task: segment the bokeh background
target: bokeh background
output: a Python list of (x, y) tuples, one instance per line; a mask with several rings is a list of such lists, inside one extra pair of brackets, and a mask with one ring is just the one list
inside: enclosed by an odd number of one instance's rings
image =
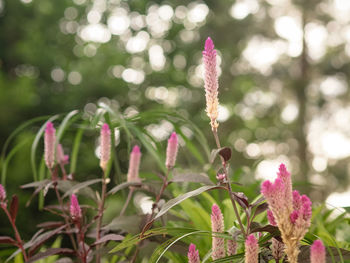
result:
[[(4, 146), (6, 139), (21, 123), (39, 116), (49, 116), (77, 109), (87, 116), (95, 113), (99, 103), (107, 104), (126, 116), (153, 109), (164, 109), (177, 112), (197, 125), (207, 137), (209, 145), (213, 148), (214, 144), (206, 114), (203, 81), (202, 51), (206, 37), (212, 38), (218, 51), (218, 62), (220, 93), (219, 134), (223, 143), (233, 149), (232, 167), (241, 169), (249, 180), (273, 178), (279, 162), (285, 162), (292, 171), (296, 184), (316, 202), (326, 201), (329, 207), (350, 206), (349, 174), (350, 170), (350, 105), (349, 94), (350, 50), (350, 0), (253, 0), (217, 1), (75, 0), (50, 1), (44, 0), (0, 0), (0, 147)], [(18, 192), (18, 185), (30, 182), (33, 177), (28, 156), (32, 140), (41, 125), (36, 123), (17, 137), (3, 154), (7, 154), (17, 144), (24, 143), (8, 163), (6, 183), (10, 193)], [(95, 155), (95, 143), (82, 145), (80, 179), (93, 177), (98, 170), (98, 161)], [(146, 130), (165, 146), (167, 138), (174, 127), (165, 120), (145, 126)], [(116, 145), (122, 172), (126, 173), (128, 153), (121, 134)], [(178, 166), (184, 165), (202, 169), (201, 164), (180, 157)], [(181, 131), (193, 141), (194, 133), (184, 125)], [(88, 136), (93, 143), (99, 133), (90, 132)], [(143, 165), (146, 171), (153, 166), (151, 161)], [(20, 192), (27, 198), (31, 192)], [(67, 137), (66, 146), (72, 144)], [(27, 221), (34, 220), (31, 215)]]

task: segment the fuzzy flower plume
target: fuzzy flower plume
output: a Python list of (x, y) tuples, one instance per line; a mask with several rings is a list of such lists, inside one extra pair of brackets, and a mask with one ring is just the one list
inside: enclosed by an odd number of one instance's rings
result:
[(64, 152), (63, 148), (61, 144), (58, 144), (57, 147), (57, 153), (56, 151), (57, 157), (57, 162), (64, 165), (69, 163), (69, 155), (65, 155)]
[(6, 197), (6, 193), (5, 189), (1, 183), (0, 185), (0, 202), (1, 202), (5, 201)]
[(311, 263), (326, 263), (326, 255), (325, 248), (321, 240), (316, 240), (311, 247), (310, 259)]
[(174, 132), (173, 132), (168, 140), (168, 143), (166, 153), (166, 167), (169, 168), (174, 167), (177, 155), (178, 149), (178, 138), (176, 133)]
[(275, 262), (279, 262), (280, 258), (281, 260), (284, 254), (284, 244), (276, 239), (274, 238), (272, 238), (271, 241), (272, 242), (271, 246), (271, 250), (273, 258), (277, 261)]
[(263, 182), (261, 188), (261, 192), (264, 196), (269, 206), (268, 217), (269, 220), (272, 225), (277, 225), (281, 233), (282, 238), (285, 245), (285, 252), (287, 255), (290, 263), (296, 263), (299, 252), (299, 243), (306, 233), (307, 232), (311, 222), (311, 200), (305, 195), (300, 196), (299, 191), (293, 191), (291, 177), (284, 164), (281, 164), (277, 175), (277, 179), (272, 183), (268, 181)]
[(140, 164), (141, 154), (139, 146), (135, 145), (130, 155), (129, 168), (127, 178), (127, 182), (139, 182), (141, 181), (139, 177), (139, 168)]
[(216, 130), (218, 126), (217, 120), (218, 114), (218, 78), (216, 66), (216, 51), (214, 48), (214, 44), (210, 37), (208, 37), (205, 43), (205, 47), (203, 53), (202, 51), (203, 57), (203, 61), (205, 70), (204, 75), (205, 88), (206, 100), (206, 110), (207, 114), (211, 121), (211, 126), (213, 130)]
[(237, 247), (238, 245), (236, 241), (232, 239), (228, 239), (230, 240), (227, 240), (227, 255), (230, 256), (235, 255), (237, 251)]
[(100, 166), (104, 172), (106, 170), (108, 162), (110, 158), (111, 146), (111, 132), (108, 124), (104, 123), (101, 129), (100, 136)]
[(46, 125), (45, 133), (44, 138), (44, 145), (45, 151), (44, 156), (45, 162), (47, 166), (49, 169), (53, 168), (55, 161), (55, 145), (56, 141), (55, 130), (54, 126), (52, 122), (48, 122)]
[(258, 257), (259, 249), (258, 242), (254, 235), (252, 234), (248, 236), (245, 242), (245, 263), (258, 263)]
[[(212, 232), (223, 233), (224, 231), (224, 224), (223, 215), (218, 205), (214, 204), (212, 207), (211, 220)], [(224, 238), (216, 237), (214, 234), (212, 237), (212, 259), (214, 260), (225, 257), (225, 242)]]
[(70, 200), (70, 214), (72, 218), (74, 221), (78, 221), (82, 216), (82, 214), (80, 206), (78, 202), (78, 200), (75, 194), (72, 194)]
[(199, 252), (200, 251), (196, 250), (196, 246), (195, 245), (191, 243), (189, 247), (189, 250), (187, 256), (188, 254), (188, 263), (200, 263)]

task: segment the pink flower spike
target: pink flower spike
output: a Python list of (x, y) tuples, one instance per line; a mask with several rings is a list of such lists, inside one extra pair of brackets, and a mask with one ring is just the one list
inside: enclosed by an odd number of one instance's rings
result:
[(277, 226), (277, 224), (275, 219), (271, 210), (267, 210), (267, 216), (269, 223), (273, 226)]
[(206, 110), (207, 114), (211, 121), (212, 130), (216, 130), (218, 126), (217, 120), (218, 114), (218, 78), (216, 66), (216, 52), (213, 42), (209, 36), (205, 43), (205, 48), (203, 52), (202, 51), (203, 57), (203, 61), (205, 70), (204, 75), (205, 88), (206, 98)]
[(45, 162), (47, 166), (49, 169), (53, 168), (55, 161), (55, 144), (56, 142), (55, 129), (52, 122), (47, 122), (45, 131), (44, 140), (44, 145), (45, 151), (44, 156)]
[(1, 202), (5, 201), (6, 197), (6, 193), (5, 189), (1, 183), (0, 185), (0, 202)]
[(70, 214), (72, 218), (74, 221), (78, 221), (82, 216), (82, 214), (80, 206), (78, 202), (78, 200), (75, 194), (72, 194), (70, 200)]
[(57, 147), (57, 162), (64, 165), (69, 163), (69, 155), (65, 155), (64, 152), (63, 148), (61, 144), (58, 144)]
[(139, 168), (140, 164), (141, 154), (139, 146), (135, 145), (137, 146), (134, 146), (132, 151), (130, 155), (129, 168), (127, 178), (127, 182), (139, 182), (141, 181), (139, 177)]
[[(223, 216), (219, 207), (215, 204), (214, 203), (212, 207), (211, 220), (211, 224), (212, 232), (222, 233), (224, 230), (224, 225)], [(212, 239), (212, 258), (213, 260), (225, 257), (225, 241), (224, 239), (213, 234)]]
[(258, 263), (258, 257), (259, 249), (258, 242), (254, 235), (252, 234), (248, 236), (245, 243), (245, 263)]
[(287, 171), (286, 167), (282, 162), (279, 167), (279, 171), (277, 174), (278, 178), (282, 180), (284, 184), (285, 192), (285, 198), (284, 196), (286, 206), (288, 207), (288, 210), (292, 210), (293, 199), (292, 194), (292, 187), (291, 174)]
[(176, 133), (174, 132), (173, 132), (168, 140), (168, 143), (166, 153), (166, 166), (168, 169), (172, 167), (174, 167), (177, 155), (178, 149), (178, 138)]
[(100, 166), (104, 172), (106, 170), (108, 162), (110, 158), (111, 146), (111, 132), (108, 124), (106, 123), (102, 126), (100, 134)]
[(316, 240), (311, 247), (311, 251), (310, 256), (311, 263), (326, 263), (326, 257), (325, 248), (321, 240)]
[(270, 196), (274, 195), (273, 194), (273, 190), (272, 183), (268, 180), (267, 180), (263, 182), (261, 186), (261, 192), (265, 197)]
[(189, 247), (188, 256), (188, 263), (200, 263), (199, 252), (200, 251), (196, 250), (196, 246), (195, 245), (191, 243)]

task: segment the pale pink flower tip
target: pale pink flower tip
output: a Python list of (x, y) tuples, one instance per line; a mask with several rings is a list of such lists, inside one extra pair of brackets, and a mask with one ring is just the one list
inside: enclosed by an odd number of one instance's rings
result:
[(135, 153), (137, 154), (140, 153), (140, 147), (136, 145), (135, 145), (132, 150), (132, 153), (136, 154)]
[(110, 158), (111, 144), (111, 137), (110, 139), (111, 132), (108, 124), (106, 123), (102, 125), (100, 137), (101, 135), (100, 148), (100, 167), (104, 170), (106, 169), (108, 162)]
[(326, 261), (326, 253), (325, 248), (321, 240), (316, 240), (311, 247), (311, 251), (310, 256), (311, 263), (325, 263)]
[(6, 193), (5, 189), (1, 183), (0, 186), (0, 201), (4, 201), (6, 198)]
[(252, 234), (248, 236), (245, 243), (245, 263), (258, 263), (258, 257), (259, 249), (258, 242), (254, 235)]
[(205, 51), (210, 51), (214, 49), (214, 44), (211, 38), (209, 36), (205, 42)]
[(199, 253), (197, 249), (196, 251), (196, 247), (195, 245), (191, 243), (189, 247), (188, 256), (188, 263), (200, 263)]
[(44, 156), (45, 162), (47, 166), (47, 167), (51, 169), (54, 165), (55, 159), (55, 148), (56, 140), (55, 133), (55, 129), (52, 122), (48, 122), (46, 125), (45, 133), (44, 138), (44, 149), (45, 147)]
[(169, 168), (174, 167), (176, 160), (178, 148), (178, 138), (176, 133), (174, 132), (173, 132), (170, 137), (168, 141), (168, 143), (166, 153), (166, 167)]
[(80, 206), (78, 202), (78, 200), (75, 194), (72, 194), (70, 200), (70, 214), (73, 220), (77, 220), (81, 218), (82, 216), (82, 214)]
[[(222, 233), (224, 230), (224, 225), (223, 216), (219, 207), (215, 204), (214, 203), (212, 207), (211, 220), (211, 228), (212, 232)], [(225, 247), (225, 239), (218, 237), (213, 234), (212, 239), (212, 259), (214, 260), (225, 257), (225, 252), (226, 254)]]
[(222, 216), (221, 210), (220, 209), (218, 205), (217, 204), (213, 204), (212, 209), (212, 214), (213, 216), (218, 218)]

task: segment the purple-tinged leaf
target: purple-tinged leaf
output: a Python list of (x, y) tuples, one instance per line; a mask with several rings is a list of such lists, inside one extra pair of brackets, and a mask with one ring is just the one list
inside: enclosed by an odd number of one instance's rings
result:
[(245, 196), (245, 194), (241, 192), (236, 192), (238, 193), (233, 192), (232, 194), (234, 199), (236, 200), (241, 207), (245, 209), (249, 207), (249, 204), (247, 196)]
[(97, 246), (96, 245), (104, 243), (110, 241), (120, 241), (124, 239), (124, 236), (116, 234), (107, 234), (97, 241), (98, 242), (93, 243), (93, 246)]
[(228, 147), (221, 147), (223, 148), (216, 149), (211, 152), (210, 159), (210, 163), (213, 163), (218, 154), (219, 155), (224, 159), (225, 163), (226, 162), (230, 160), (232, 153), (231, 149)]
[[(69, 196), (74, 193), (78, 193), (79, 191), (85, 189), (83, 188), (92, 189), (87, 187), (91, 185), (100, 182), (102, 182), (102, 179), (93, 179), (91, 180), (85, 181), (81, 183), (76, 183), (72, 181), (59, 181), (58, 184), (60, 190), (65, 191), (65, 193), (63, 196), (63, 198)], [(95, 196), (94, 193), (93, 196)]]
[(265, 201), (265, 199), (263, 196), (261, 197), (256, 201), (252, 204), (251, 203), (251, 207), (254, 207), (258, 205), (264, 201)]
[(15, 222), (18, 210), (18, 199), (17, 195), (13, 195), (12, 198), (10, 206), (10, 214), (13, 221), (14, 222)]
[(38, 228), (43, 228), (47, 229), (60, 227), (60, 226), (64, 225), (64, 222), (58, 221), (47, 221), (49, 222), (44, 222), (37, 225)]
[(10, 237), (6, 236), (0, 236), (0, 244), (11, 244), (16, 245), (17, 243), (15, 240)]
[(142, 183), (138, 182), (124, 182), (126, 183), (122, 183), (116, 186), (109, 191), (108, 194), (115, 194), (117, 192), (130, 186), (142, 186)]
[(54, 255), (71, 254), (71, 255), (75, 254), (74, 250), (67, 248), (50, 248), (43, 252), (41, 252), (31, 257), (27, 262), (28, 263), (36, 262), (37, 261), (48, 257)]
[(256, 216), (261, 213), (267, 210), (268, 209), (268, 205), (267, 203), (263, 203), (259, 205), (258, 205), (254, 212), (253, 216), (251, 220), (253, 220), (255, 217)]

